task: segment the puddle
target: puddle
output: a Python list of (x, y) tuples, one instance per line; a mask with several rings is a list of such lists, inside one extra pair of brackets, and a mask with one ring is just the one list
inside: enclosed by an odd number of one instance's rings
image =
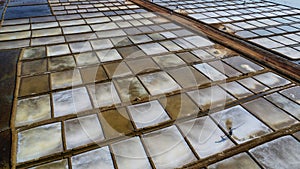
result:
[(39, 75), (41, 76), (37, 76), (25, 77), (21, 78), (21, 83), (19, 91), (19, 96), (24, 96), (41, 93), (49, 91), (49, 80), (48, 75)]
[(110, 106), (120, 103), (121, 103), (121, 101), (118, 95), (114, 85), (112, 82), (108, 82), (106, 83), (102, 83), (88, 86), (88, 89), (93, 101), (95, 107), (97, 108), (101, 107)]
[(229, 158), (216, 163), (209, 166), (208, 165), (208, 169), (242, 169), (240, 168), (247, 169), (260, 169), (259, 165), (246, 153), (242, 153), (237, 155), (236, 155)]
[(299, 164), (300, 156), (299, 157), (300, 151), (300, 146), (299, 141), (290, 136), (285, 136), (280, 138), (279, 138), (270, 142), (263, 144), (250, 150), (250, 152), (261, 165), (265, 168), (276, 169), (280, 168), (285, 169), (298, 168)]
[(205, 76), (198, 71), (193, 68), (194, 67), (183, 67), (170, 70), (168, 72), (183, 88), (187, 88), (192, 87), (204, 85), (210, 83), (211, 81)]
[(142, 136), (146, 146), (145, 146), (153, 160), (156, 167), (157, 168), (165, 169), (170, 168), (174, 168), (182, 166), (191, 162), (195, 161), (196, 159), (195, 157), (182, 136), (181, 135), (178, 130), (175, 126), (170, 126), (172, 127), (165, 128)]
[(235, 98), (230, 95), (225, 91), (219, 87), (217, 86), (207, 88), (193, 91), (187, 93), (198, 105), (202, 110), (212, 109), (218, 107), (223, 107), (228, 103), (232, 102), (232, 101), (236, 100)]
[(181, 65), (185, 65), (185, 62), (179, 58), (179, 57), (174, 54), (170, 54), (168, 55), (164, 55), (153, 57), (153, 59), (162, 69), (170, 67), (180, 66)]
[[(285, 112), (266, 100), (262, 98), (260, 98), (243, 104), (244, 107), (248, 109), (248, 110), (259, 118), (273, 128), (273, 129), (278, 130), (282, 128), (290, 126), (293, 124), (297, 123), (297, 121)], [(268, 108), (266, 111), (266, 107)], [(269, 115), (271, 114), (272, 116)]]
[(129, 36), (130, 40), (135, 44), (144, 43), (152, 41), (153, 40), (146, 35), (137, 35), (135, 36)]
[(222, 142), (218, 143), (215, 143), (220, 140), (220, 136), (223, 136), (224, 134), (211, 119), (207, 116), (205, 117), (204, 117), (189, 121), (179, 124), (179, 127), (184, 134), (187, 138), (199, 156), (201, 158), (205, 158), (212, 155), (223, 151), (234, 146), (234, 144), (228, 139)]
[[(75, 26), (63, 27), (62, 29), (64, 34), (75, 34), (79, 33), (90, 32), (92, 31), (90, 27), (87, 25), (83, 25), (81, 26)], [(96, 48), (96, 47), (97, 46), (93, 43), (97, 41), (93, 41), (91, 42), (93, 46), (94, 47)], [(102, 49), (104, 48), (99, 47), (101, 48), (98, 48), (96, 49)], [(97, 42), (97, 44), (101, 44), (99, 43)]]
[(139, 129), (151, 126), (159, 125), (157, 124), (170, 120), (169, 116), (168, 115), (165, 111), (164, 109), (157, 100), (153, 101), (134, 105), (128, 107), (128, 110), (134, 122), (136, 127)]
[(139, 45), (139, 49), (140, 47), (147, 55), (151, 55), (163, 53), (167, 52), (169, 51), (164, 48), (164, 47), (157, 43), (149, 43), (147, 44)]
[(50, 124), (38, 127), (23, 131), (19, 133), (18, 134), (18, 140), (17, 161), (18, 163), (27, 161), (39, 158), (48, 155), (56, 153), (63, 151), (62, 139), (61, 128), (61, 124), (59, 123), (52, 123), (54, 124)]
[(17, 126), (21, 126), (26, 125), (44, 120), (52, 118), (51, 117), (50, 99), (49, 95), (41, 95), (43, 96), (31, 97), (33, 98), (23, 99), (18, 101), (16, 114), (15, 125)]
[(272, 102), (272, 103), (276, 105), (282, 109), (286, 111), (297, 118), (298, 119), (300, 119), (300, 105), (290, 100), (283, 96), (278, 93), (274, 93), (272, 94), (265, 97), (265, 98)]
[(125, 135), (126, 134), (133, 132), (134, 129), (132, 125), (131, 121), (125, 108), (117, 108), (119, 109), (115, 109), (102, 112), (99, 115), (102, 127), (106, 138), (113, 138)]
[(193, 101), (185, 94), (180, 94), (178, 95), (171, 96), (169, 97), (165, 97), (161, 99), (160, 98), (160, 102), (171, 117), (171, 118), (175, 120), (178, 118), (194, 115), (196, 116), (199, 111), (199, 109), (197, 105), (193, 103)]
[(84, 153), (74, 156), (71, 158), (72, 164), (72, 168), (75, 169), (88, 169), (97, 168), (100, 166), (104, 169), (114, 169), (114, 167), (111, 155), (108, 147), (106, 146), (99, 149), (94, 150)]
[(31, 75), (41, 73), (43, 73), (47, 71), (47, 59), (38, 59), (40, 60), (36, 60), (27, 62), (22, 62), (22, 75)]
[[(79, 53), (91, 51), (93, 50), (90, 44), (91, 43), (89, 43), (85, 41), (81, 42), (77, 42), (71, 43), (69, 45), (72, 52), (73, 53)], [(73, 36), (75, 36), (74, 34)], [(93, 36), (92, 34), (91, 36)], [(91, 38), (90, 36), (89, 38)]]
[(297, 132), (293, 134), (300, 142), (300, 131)]
[(207, 64), (211, 65), (211, 66), (224, 74), (229, 77), (233, 77), (242, 75), (242, 73), (241, 73), (235, 69), (221, 61), (212, 61), (214, 62), (210, 62)]
[(279, 87), (292, 83), (288, 80), (283, 78), (278, 75), (275, 74), (271, 72), (269, 72), (267, 73), (261, 74), (253, 77), (255, 78), (255, 79), (268, 86), (272, 88)]
[(92, 66), (94, 67), (89, 67), (81, 68), (80, 71), (82, 79), (84, 83), (89, 83), (103, 81), (107, 79), (108, 79), (108, 78), (102, 66)]
[(131, 69), (135, 74), (138, 74), (150, 72), (157, 70), (160, 70), (159, 66), (156, 64), (155, 63), (151, 58), (145, 58), (143, 59), (134, 60), (130, 61), (127, 61), (127, 63)]
[(125, 37), (114, 37), (116, 38), (112, 38), (111, 40), (114, 45), (114, 46), (119, 47), (125, 46), (132, 45), (132, 43), (129, 38)]
[(197, 62), (201, 62), (199, 61), (201, 60), (194, 55), (189, 52), (184, 52), (183, 53), (179, 53), (175, 54), (177, 55), (183, 60), (187, 63), (190, 64)]
[(74, 68), (76, 66), (74, 58), (71, 55), (69, 56), (60, 57), (50, 58), (49, 63), (49, 70), (52, 71), (56, 71), (68, 69)]
[[(31, 32), (29, 31), (23, 31), (21, 32), (5, 33), (0, 34), (0, 40), (3, 41), (14, 40), (21, 39), (30, 38), (30, 36)], [(16, 46), (15, 47), (16, 49)]]
[(98, 50), (105, 49), (109, 49), (113, 47), (113, 45), (109, 39), (99, 39), (101, 40), (96, 40), (90, 41), (91, 45), (92, 45), (93, 49)]
[(56, 89), (70, 87), (82, 84), (82, 82), (80, 74), (78, 69), (74, 69), (74, 70), (65, 71), (61, 72), (51, 73), (51, 85), (53, 90)]
[(223, 74), (206, 63), (204, 63), (200, 64), (194, 65), (195, 68), (208, 77), (213, 81), (225, 80), (227, 77)]
[(142, 169), (140, 168), (147, 169), (152, 169), (152, 168), (149, 162), (140, 139), (138, 138), (140, 137), (135, 137), (116, 143), (112, 144), (112, 150), (115, 156), (116, 162), (117, 165), (119, 169)]
[(42, 4), (46, 4), (49, 2), (46, 0), (25, 0), (27, 1), (21, 0), (10, 0), (9, 5), (9, 6), (13, 6), (26, 5), (31, 5)]
[(65, 55), (70, 54), (70, 50), (67, 44), (61, 44), (63, 45), (59, 45), (47, 46), (47, 56), (54, 56)]
[(248, 97), (252, 95), (253, 95), (253, 93), (246, 89), (242, 86), (236, 82), (232, 82), (228, 83), (222, 84), (220, 86), (238, 99), (240, 99)]
[(111, 49), (107, 50), (97, 51), (96, 53), (101, 62), (105, 62), (118, 60), (122, 59), (122, 58), (119, 53), (118, 53), (116, 49)]
[(116, 89), (118, 90), (120, 97), (123, 102), (143, 100), (148, 97), (148, 93), (140, 82), (136, 77), (132, 77), (130, 78), (122, 79), (118, 79), (115, 81)]
[(265, 91), (269, 89), (269, 88), (261, 83), (260, 83), (252, 78), (247, 78), (243, 79), (237, 81), (243, 85), (243, 86), (247, 88), (253, 92), (257, 94)]
[(106, 64), (104, 64), (104, 68), (108, 75), (110, 79), (115, 78), (121, 77), (128, 76), (133, 74), (125, 62), (121, 61), (123, 62), (112, 63)]
[[(236, 106), (213, 114), (212, 115), (212, 116), (230, 136), (230, 127), (232, 130), (232, 135), (231, 137), (239, 144), (249, 141), (255, 138), (260, 137), (273, 131), (270, 129), (265, 125), (240, 106)], [(221, 138), (220, 139), (221, 135), (218, 140), (223, 140), (223, 138)]]
[(196, 47), (187, 41), (181, 38), (179, 38), (172, 41), (176, 42), (175, 43), (184, 49), (188, 50)]
[(70, 114), (74, 114), (91, 109), (92, 109), (92, 107), (87, 91), (84, 87), (80, 87), (82, 88), (77, 88), (60, 92), (53, 93), (53, 98), (54, 116), (57, 117), (64, 116)]
[(215, 44), (209, 40), (204, 38), (200, 36), (192, 36), (188, 37), (184, 38), (184, 39), (192, 44), (197, 47), (202, 47), (211, 46)]
[(245, 73), (255, 72), (261, 70), (265, 69), (264, 68), (244, 58), (240, 56), (234, 56), (236, 57), (227, 58), (222, 60), (224, 61), (228, 64), (230, 65), (241, 72), (247, 74)]
[(158, 73), (153, 73), (139, 76), (139, 77), (142, 82), (146, 87), (152, 96), (153, 95), (163, 94), (179, 90), (182, 88), (167, 74), (168, 73), (163, 72), (156, 72)]
[(75, 58), (78, 66), (84, 66), (96, 64), (99, 64), (99, 61), (96, 54), (94, 52), (90, 52), (88, 53), (82, 53), (75, 55)]
[(61, 29), (59, 28), (50, 28), (48, 29), (33, 30), (32, 32), (32, 36), (33, 38), (37, 37), (50, 36), (57, 35), (61, 35), (62, 33), (61, 34)]
[(91, 116), (80, 117), (78, 118), (65, 121), (65, 126), (64, 124), (65, 129), (66, 141), (67, 149), (70, 149), (86, 145), (90, 143), (96, 143), (100, 141), (104, 140), (104, 135), (101, 126), (97, 117), (97, 115), (89, 115)]
[(295, 86), (297, 87), (294, 87), (284, 90), (279, 93), (281, 93), (292, 100), (298, 103), (299, 105), (300, 103), (300, 88), (299, 86)]
[(215, 58), (215, 57), (207, 52), (206, 52), (203, 50), (202, 50), (198, 49), (200, 50), (195, 50), (191, 51), (192, 53), (203, 61), (211, 60)]
[(24, 53), (22, 57), (22, 60), (27, 59), (33, 59), (42, 58), (46, 57), (46, 51), (45, 47), (37, 47), (33, 48), (28, 48), (24, 50)]
[(48, 5), (35, 5), (29, 6), (23, 5), (25, 6), (10, 6), (8, 7), (4, 17), (6, 19), (12, 19), (25, 18), (29, 17), (44, 16), (52, 15), (50, 9)]
[(120, 54), (121, 54), (123, 58), (135, 58), (143, 56), (145, 56), (145, 54), (142, 50), (135, 46), (130, 46), (132, 47), (127, 47), (119, 48), (117, 49)]
[(173, 42), (171, 41), (162, 41), (164, 42), (160, 42), (160, 44), (170, 51), (178, 51), (182, 50), (182, 48)]

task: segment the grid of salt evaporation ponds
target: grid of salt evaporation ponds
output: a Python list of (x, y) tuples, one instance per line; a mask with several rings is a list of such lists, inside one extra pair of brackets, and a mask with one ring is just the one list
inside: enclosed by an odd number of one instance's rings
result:
[(299, 9), (274, 3), (272, 2), (259, 0), (241, 1), (237, 0), (233, 1), (229, 0), (225, 1), (199, 0), (184, 1), (172, 0), (171, 1), (165, 0), (156, 0), (154, 3), (168, 8), (175, 11), (188, 14), (188, 16), (214, 26), (221, 30), (248, 40), (266, 48), (284, 55), (291, 61), (295, 63), (299, 63), (300, 55), (300, 48), (299, 44), (300, 40), (300, 20)]
[[(218, 153), (267, 134), (290, 126), (299, 122), (299, 98), (298, 94), (300, 89), (294, 82), (272, 71), (265, 67), (215, 43), (174, 22), (129, 3), (120, 5), (118, 12), (125, 5), (124, 13), (111, 15), (103, 12), (83, 12), (76, 15), (62, 14), (54, 18), (62, 35), (36, 34), (42, 37), (27, 39), (36, 44), (23, 50), (19, 64), (20, 69), (18, 77), (20, 82), (16, 107), (14, 124), (17, 129), (15, 143), (17, 149), (15, 153), (17, 166), (37, 167), (90, 168), (101, 166), (108, 168), (175, 168)], [(228, 133), (228, 120), (235, 128), (234, 137), (220, 142), (221, 136)], [(250, 151), (254, 158), (260, 157), (256, 150), (270, 144), (276, 144), (276, 141), (262, 145)], [(49, 17), (31, 18), (40, 21), (39, 26), (45, 26)], [(56, 39), (58, 35), (64, 37), (62, 41), (46, 41), (46, 37)], [(277, 139), (278, 141), (287, 140), (292, 143), (296, 141), (292, 136)], [(208, 110), (221, 108), (227, 105), (226, 109), (211, 114)], [(251, 165), (270, 165), (258, 160), (259, 164), (252, 161)], [(109, 1), (100, 4), (111, 6)], [(251, 160), (245, 152), (242, 156)], [(85, 22), (75, 26), (81, 19)], [(266, 112), (264, 107), (270, 107), (270, 111)], [(64, 22), (73, 26), (62, 26)], [(296, 146), (287, 143), (287, 147)], [(58, 5), (53, 1), (52, 6)], [(130, 7), (135, 10), (126, 10)], [(11, 24), (15, 21), (8, 20)], [(199, 130), (203, 133), (199, 136)], [(44, 30), (49, 28), (38, 28)], [(273, 115), (271, 120), (269, 114)]]

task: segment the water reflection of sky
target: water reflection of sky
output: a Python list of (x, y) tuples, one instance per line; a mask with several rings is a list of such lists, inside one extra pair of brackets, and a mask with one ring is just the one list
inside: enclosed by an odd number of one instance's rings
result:
[(285, 5), (292, 6), (293, 7), (300, 8), (300, 1), (294, 0), (273, 0), (270, 2), (275, 2)]

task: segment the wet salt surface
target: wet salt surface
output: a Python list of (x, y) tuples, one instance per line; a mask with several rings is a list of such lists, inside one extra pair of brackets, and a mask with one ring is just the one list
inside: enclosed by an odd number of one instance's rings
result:
[(41, 95), (43, 96), (39, 96), (31, 98), (20, 100), (18, 102), (16, 116), (15, 124), (16, 126), (20, 126), (30, 124), (36, 122), (42, 121), (43, 120), (50, 119), (51, 117), (50, 99), (49, 95)]
[(240, 83), (247, 88), (253, 92), (257, 94), (258, 93), (263, 92), (269, 89), (268, 87), (259, 82), (252, 78), (246, 78), (244, 79), (238, 80), (239, 84)]
[(117, 137), (122, 136), (129, 133), (133, 132), (134, 129), (133, 126), (132, 122), (126, 110), (126, 108), (117, 108), (119, 109), (115, 109), (106, 111), (99, 113), (99, 117), (101, 122), (101, 125), (105, 134), (105, 137), (108, 139)]
[(229, 94), (224, 90), (218, 86), (213, 86), (208, 88), (192, 91), (186, 93), (198, 104), (198, 106), (203, 110), (212, 109), (218, 107), (223, 107), (228, 103), (233, 102), (231, 101), (237, 100)]
[(266, 143), (254, 148), (250, 150), (250, 152), (255, 158), (264, 168), (277, 169), (279, 168), (284, 169), (295, 169), (299, 168), (300, 152), (300, 144), (297, 140), (290, 136), (285, 136)]
[(269, 73), (266, 73), (254, 76), (255, 79), (268, 86), (272, 88), (279, 87), (292, 83), (289, 80), (285, 79), (282, 77), (271, 72), (267, 72)]
[(135, 77), (129, 77), (131, 78), (121, 79), (117, 79), (115, 84), (120, 96), (121, 100), (124, 102), (138, 100), (146, 98), (148, 95), (148, 93), (142, 85), (140, 81)]
[(139, 45), (139, 46), (147, 55), (151, 55), (163, 53), (167, 52), (169, 51), (164, 48), (164, 47), (157, 43), (151, 43), (147, 44)]
[(206, 63), (201, 63), (203, 64), (198, 64), (193, 66), (200, 71), (202, 73), (208, 77), (213, 81), (225, 80), (227, 77), (222, 73), (212, 67)]
[(162, 68), (173, 67), (183, 65), (185, 65), (185, 62), (183, 61), (177, 56), (173, 54), (168, 54), (170, 55), (164, 55), (153, 57), (154, 61)]
[(184, 88), (199, 86), (210, 83), (211, 82), (209, 79), (194, 68), (189, 66), (185, 67), (183, 67), (170, 70), (168, 72), (176, 81), (179, 84)]
[(146, 87), (150, 93), (151, 95), (155, 95), (167, 93), (178, 90), (182, 89), (181, 88), (166, 72), (155, 72), (157, 73), (153, 73), (139, 76), (139, 77), (142, 82)]
[(70, 114), (74, 114), (87, 110), (92, 109), (92, 107), (87, 91), (84, 87), (80, 87), (82, 88), (77, 88), (60, 92), (53, 93), (53, 98), (54, 116), (57, 117), (64, 116)]
[(299, 121), (300, 117), (300, 105), (279, 94), (280, 93), (274, 93), (272, 94), (264, 97), (266, 98), (273, 103), (282, 109), (286, 111), (297, 118)]
[(78, 69), (76, 69), (67, 71), (52, 73), (51, 76), (51, 83), (52, 89), (56, 89), (68, 87), (74, 86), (82, 84), (82, 82), (80, 74)]
[(53, 71), (57, 71), (67, 69), (74, 68), (76, 66), (75, 61), (72, 56), (62, 56), (64, 57), (60, 57), (50, 58), (49, 63), (49, 70)]
[(222, 89), (223, 88), (238, 99), (240, 99), (253, 95), (253, 93), (246, 89), (242, 86), (236, 82), (229, 82), (231, 83), (226, 83), (221, 85)]
[(209, 156), (223, 151), (234, 146), (234, 144), (228, 139), (224, 141), (219, 143), (220, 142), (217, 142), (221, 140), (221, 136), (224, 136), (224, 134), (212, 120), (207, 116), (206, 117), (200, 118), (179, 124), (179, 128), (181, 129), (183, 133), (188, 139), (196, 151), (200, 158), (205, 158)]
[(241, 73), (225, 63), (219, 60), (217, 61), (209, 62), (210, 65), (219, 71), (223, 73), (229, 77), (239, 76), (243, 74)]
[(243, 108), (240, 106), (236, 106), (231, 108), (212, 114), (212, 116), (216, 121), (225, 131), (229, 132), (229, 127), (231, 126), (227, 123), (232, 123), (231, 128), (233, 133), (232, 138), (239, 144), (253, 139), (259, 137), (271, 132), (273, 131), (270, 129), (260, 121)]
[(277, 107), (273, 104), (266, 100), (262, 98), (260, 98), (243, 104), (243, 106), (271, 127), (276, 130), (283, 129), (281, 128), (287, 127), (293, 124), (298, 123), (293, 117), (289, 115), (285, 112)]
[(56, 153), (63, 151), (62, 139), (61, 128), (61, 124), (59, 123), (52, 123), (54, 124), (50, 124), (34, 128), (18, 133), (18, 140), (17, 161), (18, 163), (31, 160), (37, 159), (44, 156)]
[(299, 105), (300, 103), (300, 88), (299, 86), (295, 86), (297, 87), (294, 87), (284, 90), (279, 93), (281, 93), (292, 100), (298, 103)]
[(94, 104), (98, 109), (98, 107), (111, 106), (115, 104), (117, 104), (121, 102), (114, 85), (112, 82), (108, 82), (106, 83), (101, 83), (93, 85), (88, 86), (88, 89), (92, 98)]
[(149, 162), (146, 154), (140, 139), (139, 137), (134, 137), (129, 139), (113, 144), (112, 145), (112, 149), (113, 153), (115, 156), (117, 165), (119, 169), (142, 169), (140, 168), (146, 169), (150, 169), (152, 168)]
[(260, 169), (259, 165), (246, 153), (243, 153), (236, 155), (224, 160), (218, 162), (209, 166), (208, 165), (208, 169)]
[(114, 169), (114, 165), (113, 164), (111, 155), (108, 147), (107, 146), (102, 148), (101, 148), (84, 153), (74, 156), (71, 158), (72, 164), (72, 168), (75, 169), (92, 169), (97, 168), (101, 165), (101, 169)]
[(149, 153), (153, 160), (156, 167), (159, 168), (163, 169), (174, 168), (182, 166), (191, 162), (195, 161), (196, 159), (195, 157), (182, 136), (181, 135), (178, 130), (175, 126), (171, 126), (171, 127), (166, 128), (143, 135), (142, 138), (144, 140), (146, 149), (148, 149)]
[(102, 129), (99, 120), (96, 115), (91, 115), (89, 116), (81, 117), (74, 119), (65, 121), (65, 126), (66, 144), (68, 149), (70, 149), (81, 146), (91, 143), (98, 142), (104, 140), (104, 137)]
[(237, 56), (233, 57), (224, 59), (224, 61), (235, 68), (243, 73), (247, 73), (254, 72), (261, 70), (263, 70), (263, 67), (260, 66), (240, 56)]
[(168, 115), (158, 101), (151, 101), (149, 102), (138, 104), (131, 106), (128, 107), (128, 110), (137, 128), (142, 128), (156, 125), (162, 122), (164, 122), (170, 120), (169, 116)]
[(194, 116), (198, 113), (199, 109), (199, 107), (185, 94), (178, 94), (173, 96), (161, 98), (160, 101), (160, 102), (165, 109), (168, 113), (172, 119), (176, 120), (178, 118), (188, 116)]

